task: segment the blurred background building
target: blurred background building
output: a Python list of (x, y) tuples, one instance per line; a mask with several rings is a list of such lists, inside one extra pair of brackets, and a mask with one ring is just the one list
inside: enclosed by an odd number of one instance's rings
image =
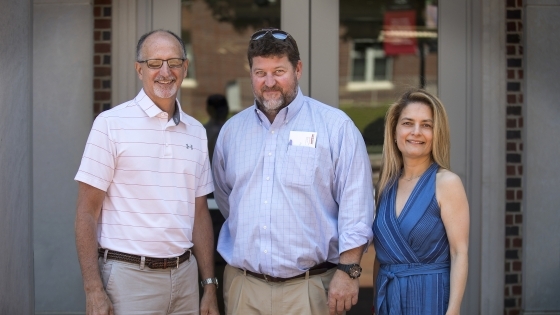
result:
[[(452, 170), (461, 176), (469, 198), (471, 214), (469, 277), (462, 309), (462, 314), (560, 314), (560, 300), (556, 297), (560, 287), (560, 212), (556, 208), (560, 201), (560, 168), (555, 164), (560, 148), (555, 120), (559, 115), (560, 84), (556, 73), (560, 66), (560, 38), (555, 32), (560, 26), (560, 2), (556, 0), (468, 0), (464, 1), (412, 0), (165, 0), (30, 0), (18, 1), (0, 0), (3, 15), (0, 25), (0, 59), (3, 69), (0, 79), (0, 235), (0, 314), (83, 314), (85, 301), (75, 248), (73, 226), (77, 185), (73, 181), (93, 119), (97, 114), (134, 97), (142, 86), (134, 71), (135, 45), (140, 35), (152, 29), (169, 29), (180, 35), (186, 43), (190, 66), (180, 94), (182, 109), (205, 124), (209, 120), (205, 101), (210, 94), (225, 94), (232, 115), (253, 104), (246, 50), (250, 34), (263, 27), (280, 27), (297, 39), (305, 69), (300, 84), (304, 93), (345, 111), (355, 122), (365, 139), (375, 175), (379, 165), (385, 109), (408, 87), (422, 87), (440, 96), (449, 113), (452, 136)], [(372, 277), (367, 273), (361, 277), (360, 302), (350, 314), (368, 314), (372, 299)], [(213, 201), (209, 200), (217, 233), (223, 220)], [(371, 273), (371, 251), (361, 264)], [(224, 261), (218, 255), (215, 266), (220, 274)]]

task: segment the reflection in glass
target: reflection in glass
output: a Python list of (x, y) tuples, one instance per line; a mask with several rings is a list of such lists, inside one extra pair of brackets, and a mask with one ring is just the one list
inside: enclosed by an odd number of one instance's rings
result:
[(181, 104), (184, 111), (204, 124), (210, 119), (206, 109), (206, 100), (209, 95), (218, 94), (224, 95), (229, 103), (230, 113), (233, 114), (253, 104), (253, 96), (249, 76), (249, 67), (246, 57), (247, 46), (251, 35), (257, 30), (264, 27), (280, 27), (280, 0), (239, 0), (233, 1), (211, 0), (182, 0), (182, 38), (186, 44), (189, 63), (187, 79), (183, 81), (181, 91)]
[[(210, 121), (210, 116), (207, 111), (207, 99), (211, 96), (209, 103), (214, 99), (220, 99), (219, 102), (226, 103), (217, 95), (226, 96), (230, 116), (252, 105), (254, 100), (249, 75), (249, 67), (246, 55), (250, 37), (255, 31), (264, 27), (280, 27), (280, 0), (237, 0), (233, 1), (213, 0), (183, 0), (181, 8), (182, 20), (182, 30), (181, 35), (186, 45), (189, 65), (187, 78), (182, 82), (181, 91), (181, 104), (184, 111), (206, 125), (210, 147), (217, 131), (216, 125), (221, 126), (223, 120), (215, 116), (214, 121)], [(213, 225), (215, 242), (217, 242), (219, 230), (225, 220), (217, 208), (214, 201), (210, 195), (209, 203)], [(215, 250), (215, 273), (221, 284), (225, 262)], [(219, 286), (217, 294), (220, 314), (225, 314), (222, 291), (223, 287)], [(210, 110), (218, 110), (219, 106), (208, 106)]]
[(374, 169), (383, 143), (383, 120), (386, 109), (405, 89), (412, 87), (422, 87), (437, 95), (437, 0), (392, 0), (378, 1), (346, 0), (340, 2), (339, 106), (352, 118), (362, 133), (368, 147)]

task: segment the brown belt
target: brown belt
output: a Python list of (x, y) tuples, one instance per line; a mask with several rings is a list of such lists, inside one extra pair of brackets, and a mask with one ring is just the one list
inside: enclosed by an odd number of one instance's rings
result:
[[(182, 263), (189, 260), (191, 255), (191, 251), (190, 249), (180, 256), (169, 258), (158, 258), (144, 257), (144, 265), (152, 269), (165, 269), (171, 267), (177, 268)], [(108, 250), (106, 259), (108, 259), (126, 262), (136, 264), (141, 264), (143, 258), (140, 256), (124, 253), (116, 251)], [(99, 257), (104, 257), (106, 249), (100, 248), (98, 250)]]
[[(287, 278), (274, 277), (267, 275), (256, 273), (251, 271), (240, 269), (247, 274), (260, 279), (264, 280), (268, 282), (284, 282), (286, 281), (305, 277), (307, 273), (303, 273), (299, 275)], [(338, 265), (330, 262), (324, 262), (313, 267), (309, 269), (309, 276), (321, 274)]]

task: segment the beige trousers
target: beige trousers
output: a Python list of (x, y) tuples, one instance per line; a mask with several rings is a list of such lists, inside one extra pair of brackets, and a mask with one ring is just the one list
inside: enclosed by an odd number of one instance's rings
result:
[(272, 283), (247, 275), (240, 269), (227, 265), (224, 272), (224, 300), (227, 315), (325, 315), (329, 313), (327, 302), (329, 284), (336, 270), (333, 268), (322, 274), (288, 281), (281, 283)]
[(197, 263), (195, 257), (191, 256), (190, 260), (182, 263), (179, 268), (153, 269), (146, 267), (140, 269), (140, 265), (112, 260), (107, 260), (104, 264), (103, 257), (98, 260), (104, 287), (114, 307), (115, 315), (154, 314), (185, 314), (199, 314), (199, 292)]

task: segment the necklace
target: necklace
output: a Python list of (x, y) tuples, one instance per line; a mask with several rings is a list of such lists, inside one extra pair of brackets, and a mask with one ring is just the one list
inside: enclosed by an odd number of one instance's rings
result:
[(408, 178), (403, 177), (402, 173), (400, 178), (406, 181), (410, 181), (416, 179), (420, 177), (424, 174), (426, 170), (420, 174), (419, 175)]
[(422, 172), (422, 174), (409, 178), (405, 178), (401, 176), (401, 180), (402, 179), (406, 181), (410, 181), (414, 179), (416, 179), (422, 176), (423, 174)]

